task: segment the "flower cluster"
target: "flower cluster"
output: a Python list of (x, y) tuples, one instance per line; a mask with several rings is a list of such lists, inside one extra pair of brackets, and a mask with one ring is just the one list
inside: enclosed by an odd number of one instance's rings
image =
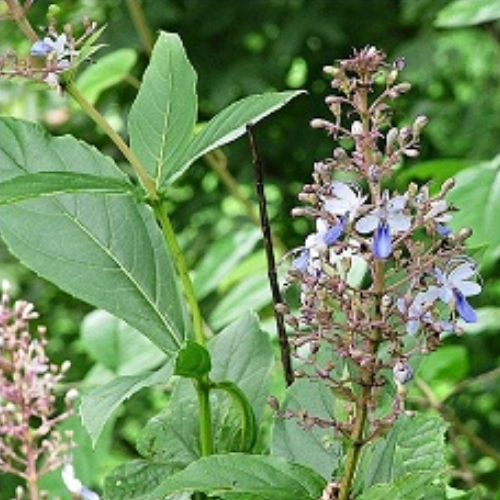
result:
[(36, 81), (42, 81), (60, 92), (64, 91), (65, 75), (70, 75), (82, 61), (99, 47), (91, 47), (92, 42), (96, 36), (97, 24), (84, 19), (83, 26), (83, 33), (80, 37), (75, 36), (71, 25), (65, 25), (62, 31), (57, 29), (56, 17), (49, 15), (50, 23), (46, 30), (46, 35), (32, 44), (29, 57), (19, 57), (12, 52), (0, 58), (0, 75), (7, 78), (22, 77)]
[[(305, 185), (298, 198), (309, 206), (294, 209), (294, 214), (314, 219), (315, 231), (306, 237), (304, 247), (297, 249), (286, 281), (300, 287), (300, 303), (298, 313), (292, 313), (288, 304), (282, 307), (287, 322), (293, 328), (292, 339), (296, 355), (303, 363), (297, 375), (322, 379), (355, 402), (353, 385), (377, 387), (386, 383), (386, 372), (392, 369), (395, 385), (407, 383), (413, 373), (408, 361), (414, 353), (424, 353), (435, 348), (444, 332), (461, 333), (461, 321), (474, 322), (478, 318), (467, 298), (480, 293), (475, 262), (465, 255), (465, 241), (472, 231), (464, 230), (454, 234), (448, 226), (454, 209), (445, 199), (455, 183), (451, 179), (433, 192), (433, 186), (410, 184), (404, 192), (390, 191), (389, 179), (406, 157), (415, 158), (419, 153), (419, 138), (427, 119), (419, 115), (410, 127), (397, 128), (391, 125), (391, 103), (410, 89), (410, 84), (396, 82), (405, 60), (387, 63), (385, 54), (373, 47), (365, 47), (334, 67), (325, 67), (335, 93), (327, 97), (326, 102), (333, 116), (332, 120), (316, 119), (310, 123), (347, 147), (335, 147), (330, 157), (314, 164), (313, 183)], [(395, 419), (403, 407), (399, 400), (384, 422), (373, 420), (372, 431)]]
[[(55, 390), (70, 367), (69, 362), (64, 362), (61, 367), (51, 364), (45, 352), (47, 342), (44, 328), (38, 328), (36, 337), (30, 331), (30, 322), (39, 317), (33, 305), (25, 301), (17, 301), (12, 305), (8, 285), (4, 281), (0, 305), (0, 336), (2, 349), (0, 379), (2, 410), (0, 417), (0, 432), (2, 436), (0, 443), (0, 469), (25, 479), (30, 494), (38, 488), (38, 480), (43, 475), (62, 466), (73, 444), (72, 433), (62, 434), (56, 427), (72, 413), (72, 403), (77, 395), (73, 389), (66, 394), (64, 410), (58, 411)], [(22, 491), (18, 491), (18, 498), (23, 498)]]

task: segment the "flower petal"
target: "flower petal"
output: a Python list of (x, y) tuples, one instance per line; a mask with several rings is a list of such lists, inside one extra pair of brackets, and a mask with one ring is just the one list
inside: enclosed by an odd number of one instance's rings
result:
[(455, 291), (456, 309), (461, 318), (468, 323), (473, 323), (477, 321), (477, 314), (475, 310), (471, 307), (462, 293)]
[(388, 223), (393, 231), (398, 232), (402, 232), (406, 231), (410, 228), (411, 224), (411, 218), (403, 213), (394, 213), (389, 215)]
[(54, 51), (54, 47), (53, 44), (45, 40), (37, 40), (32, 46), (30, 52), (31, 55), (35, 57), (44, 57), (48, 55), (50, 53)]
[(355, 226), (356, 230), (361, 233), (369, 233), (374, 231), (377, 227), (379, 223), (380, 219), (379, 217), (373, 214), (368, 214), (358, 220)]
[(342, 235), (344, 231), (344, 222), (342, 219), (340, 222), (330, 229), (324, 233), (323, 238), (324, 243), (329, 246), (333, 244)]
[(303, 273), (304, 272), (306, 271), (309, 263), (310, 252), (309, 249), (304, 249), (297, 258), (293, 260), (292, 264), (293, 268)]
[(384, 259), (388, 257), (392, 252), (392, 244), (390, 230), (389, 225), (385, 222), (380, 222), (376, 230), (374, 235), (373, 250), (374, 256), (379, 259)]

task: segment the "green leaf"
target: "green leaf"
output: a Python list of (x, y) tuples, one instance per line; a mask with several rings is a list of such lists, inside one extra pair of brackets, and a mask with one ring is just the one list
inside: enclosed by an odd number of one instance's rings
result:
[(206, 375), (207, 375), (211, 368), (211, 362), (210, 355), (206, 348), (193, 341), (188, 341), (186, 345), (177, 353), (175, 364), (174, 374), (177, 375), (188, 378), (200, 379)]
[(186, 56), (181, 40), (177, 35), (161, 32), (153, 50), (149, 66), (145, 72), (139, 92), (132, 106), (129, 117), (129, 130), (131, 147), (158, 186), (173, 175), (193, 134), (197, 114), (196, 77), (195, 72)]
[[(271, 454), (283, 457), (291, 461), (307, 466), (322, 475), (325, 479), (329, 479), (337, 468), (342, 457), (342, 445), (340, 439), (335, 439), (332, 428), (323, 429), (316, 426), (311, 429), (305, 429), (300, 426), (296, 419), (289, 419), (277, 418), (273, 430), (273, 437), (271, 445)], [(335, 398), (330, 389), (323, 384), (313, 382), (309, 380), (298, 380), (287, 389), (286, 396), (282, 406), (283, 410), (291, 410), (295, 412), (306, 409), (310, 415), (331, 421), (335, 419), (334, 411), (335, 405)]]
[(109, 475), (105, 478), (105, 498), (108, 500), (145, 500), (152, 489), (160, 484), (164, 478), (173, 474), (179, 470), (162, 463), (155, 463), (145, 460), (133, 460), (117, 468)]
[(219, 286), (221, 282), (241, 261), (245, 257), (250, 253), (261, 236), (260, 230), (253, 228), (242, 227), (240, 230), (232, 232), (217, 240), (207, 249), (201, 261), (197, 266), (194, 273), (193, 284), (198, 300), (202, 299)]
[(267, 405), (267, 399), (271, 377), (271, 373), (274, 360), (273, 352), (268, 335), (261, 330), (258, 318), (254, 313), (247, 313), (227, 327), (211, 340), (209, 347), (212, 359), (212, 370), (209, 377), (215, 382), (232, 381), (243, 391), (249, 400), (258, 422), (260, 420)]
[(112, 87), (125, 79), (137, 61), (137, 55), (135, 51), (128, 48), (124, 48), (112, 52), (100, 58), (93, 64), (89, 66), (81, 73), (77, 79), (77, 86), (80, 91), (91, 104), (95, 104), (101, 94), (106, 90)]
[[(472, 245), (490, 244), (488, 250), (484, 257), (485, 261), (500, 258), (500, 231), (498, 231), (498, 219), (500, 212), (500, 155), (489, 162), (479, 164), (461, 171), (455, 178), (457, 186), (449, 193), (448, 200), (460, 210), (453, 214), (453, 219), (450, 225), (455, 231), (467, 226), (473, 230), (472, 236), (467, 242)], [(480, 204), (476, 200), (481, 200)]]
[(21, 175), (0, 183), (0, 205), (5, 205), (33, 198), (45, 196), (52, 196), (66, 193), (90, 193), (113, 194), (129, 194), (135, 189), (130, 183), (123, 179), (69, 172), (44, 172)]
[(435, 26), (441, 28), (453, 28), (469, 26), (490, 22), (500, 19), (500, 3), (496, 0), (455, 0), (440, 10), (434, 23)]
[(84, 319), (81, 326), (81, 339), (87, 351), (95, 361), (101, 364), (119, 376), (129, 375), (136, 375), (155, 368), (166, 361), (165, 353), (158, 348), (145, 337), (121, 320), (102, 310), (95, 310), (87, 315)]
[(304, 91), (292, 91), (251, 96), (234, 103), (214, 117), (197, 135), (193, 137), (197, 111), (196, 74), (187, 57), (180, 39), (178, 35), (162, 32), (153, 50), (150, 63), (144, 75), (142, 84), (129, 116), (129, 134), (132, 148), (158, 186), (163, 187), (174, 182), (197, 159), (206, 153), (232, 141), (244, 134), (248, 124), (254, 124), (280, 108)]
[[(268, 336), (261, 331), (256, 316), (252, 314), (247, 314), (211, 340), (208, 347), (212, 358), (212, 370), (209, 377), (217, 383), (230, 380), (245, 394), (256, 418), (257, 424), (261, 421), (269, 391), (273, 361), (273, 353)], [(175, 387), (170, 401), (166, 409), (149, 421), (138, 440), (138, 449), (142, 456), (158, 462), (186, 466), (200, 456), (197, 401), (195, 392), (189, 380), (179, 380)], [(213, 414), (213, 430), (215, 438), (215, 448), (221, 453), (241, 448), (241, 414), (233, 409), (233, 402), (218, 391), (213, 391), (211, 402)]]
[(230, 289), (213, 309), (209, 317), (209, 322), (213, 328), (218, 329), (224, 327), (234, 321), (249, 309), (258, 310), (270, 304), (272, 299), (269, 289), (269, 282), (265, 272), (247, 277)]
[(168, 478), (148, 495), (145, 500), (160, 500), (166, 495), (180, 491), (201, 491), (209, 495), (216, 496), (223, 498), (253, 500), (316, 500), (320, 496), (325, 485), (325, 480), (314, 471), (300, 465), (291, 463), (282, 458), (258, 455), (228, 454), (226, 455), (215, 455), (203, 458), (193, 463), (182, 471)]
[(238, 451), (250, 451), (256, 443), (257, 437), (257, 426), (255, 416), (251, 404), (243, 391), (234, 383), (230, 381), (225, 381), (214, 384), (214, 388), (225, 392), (230, 396), (235, 408), (239, 410), (241, 434), (241, 443)]
[(171, 172), (171, 176), (165, 178), (165, 182), (170, 184), (177, 178), (196, 160), (208, 152), (231, 142), (244, 134), (248, 125), (255, 124), (287, 104), (292, 99), (305, 93), (304, 91), (285, 91), (287, 92), (268, 93), (246, 97), (232, 104), (220, 112), (213, 118), (206, 125), (194, 138), (191, 142), (175, 171)]
[(377, 441), (366, 448), (363, 454), (359, 477), (363, 484), (363, 492), (376, 483), (392, 483), (402, 478), (406, 475), (418, 473), (429, 474), (435, 479), (441, 478), (446, 473), (445, 447), (444, 436), (447, 426), (444, 421), (438, 418), (417, 414), (412, 418), (401, 416), (386, 437)]
[(356, 499), (359, 500), (385, 500), (389, 499), (394, 500), (446, 500), (445, 488), (443, 484), (433, 482), (435, 478), (433, 474), (429, 472), (421, 472), (407, 475), (391, 484), (376, 484)]
[(98, 439), (106, 423), (115, 411), (124, 401), (143, 388), (163, 383), (169, 380), (174, 370), (171, 362), (155, 372), (147, 372), (134, 376), (127, 376), (119, 377), (104, 385), (96, 389), (91, 391), (82, 398), (82, 402), (80, 410), (82, 421), (88, 432), (94, 445)]
[[(134, 197), (102, 194), (72, 193), (35, 198), (2, 207), (0, 222), (0, 234), (13, 254), (25, 265), (67, 292), (122, 319), (146, 336), (161, 349), (169, 353), (176, 352), (184, 342), (188, 331), (185, 304), (179, 290), (172, 260), (151, 210)], [(29, 174), (50, 171), (81, 173), (117, 179), (117, 182), (125, 182), (127, 178), (112, 161), (84, 143), (69, 136), (52, 139), (40, 127), (16, 119), (4, 118), (0, 121), (1, 153), (0, 177), (6, 181)]]

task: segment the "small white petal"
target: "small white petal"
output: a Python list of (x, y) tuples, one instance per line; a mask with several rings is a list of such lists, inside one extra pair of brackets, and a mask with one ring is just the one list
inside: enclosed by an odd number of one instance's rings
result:
[(478, 283), (466, 281), (467, 282), (463, 282), (458, 286), (456, 287), (465, 297), (479, 294), (481, 292), (482, 288)]
[(388, 223), (392, 231), (397, 232), (403, 232), (408, 230), (411, 226), (411, 218), (405, 214), (399, 213), (397, 214), (391, 214), (388, 219)]
[(459, 281), (465, 280), (471, 277), (476, 274), (476, 269), (474, 265), (470, 262), (464, 262), (453, 269), (453, 271), (449, 274), (448, 278), (451, 283), (456, 283)]
[(355, 227), (358, 232), (363, 233), (369, 233), (374, 231), (377, 227), (379, 223), (380, 219), (379, 217), (373, 214), (368, 214), (357, 221)]

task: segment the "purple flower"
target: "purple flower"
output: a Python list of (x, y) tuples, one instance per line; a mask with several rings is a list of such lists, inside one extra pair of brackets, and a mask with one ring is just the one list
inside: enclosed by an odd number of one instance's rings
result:
[(359, 219), (355, 226), (356, 230), (363, 234), (374, 232), (373, 251), (376, 258), (383, 259), (387, 258), (392, 252), (392, 234), (407, 231), (411, 225), (411, 217), (403, 213), (406, 206), (407, 200), (406, 196), (399, 196), (389, 199), (387, 191), (384, 192), (382, 204), (363, 217)]

